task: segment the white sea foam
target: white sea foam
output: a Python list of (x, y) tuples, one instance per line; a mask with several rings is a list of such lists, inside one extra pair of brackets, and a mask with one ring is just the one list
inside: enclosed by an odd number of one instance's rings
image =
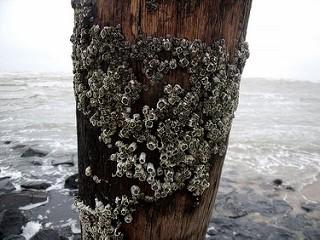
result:
[(40, 206), (42, 206), (48, 203), (49, 202), (49, 198), (47, 198), (47, 200), (42, 202), (31, 204), (29, 204), (25, 206), (19, 207), (19, 210), (30, 210), (36, 208)]
[(78, 225), (77, 227), (78, 221), (74, 219), (71, 219), (69, 218), (66, 223), (61, 225), (61, 227), (71, 226), (70, 227), (73, 234), (79, 234), (81, 233), (81, 229), (79, 227)]
[(22, 175), (21, 171), (20, 171), (13, 169), (8, 166), (4, 167), (0, 167), (0, 178), (3, 177), (9, 177), (13, 180), (19, 179), (23, 176)]
[(31, 221), (29, 222), (24, 226), (22, 228), (23, 231), (21, 235), (25, 237), (27, 239), (25, 240), (29, 240), (32, 237), (40, 230), (42, 226), (41, 225), (38, 221)]

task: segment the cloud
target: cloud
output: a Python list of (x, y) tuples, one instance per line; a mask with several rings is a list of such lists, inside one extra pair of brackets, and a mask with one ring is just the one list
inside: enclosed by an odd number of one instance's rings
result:
[(285, 78), (311, 80), (320, 80), (320, 74), (319, 70), (320, 64), (320, 50), (319, 46), (320, 34), (320, 29), (316, 26), (320, 21), (320, 16), (318, 12), (320, 8), (320, 1), (314, 0), (307, 0), (303, 1), (297, 0), (270, 0), (266, 1), (260, 0), (255, 0), (252, 7), (248, 31), (247, 40), (250, 46), (251, 56), (245, 69), (244, 76), (254, 77), (255, 76), (270, 78)]
[[(320, 0), (253, 0), (247, 38), (250, 47), (251, 55), (244, 72), (245, 77), (285, 78), (309, 80), (320, 80), (320, 50), (319, 46), (320, 38), (320, 29), (318, 25), (320, 18), (319, 10)], [(73, 11), (68, 0), (0, 0), (0, 71), (71, 72), (72, 67), (71, 60), (71, 45), (69, 41), (73, 25)]]

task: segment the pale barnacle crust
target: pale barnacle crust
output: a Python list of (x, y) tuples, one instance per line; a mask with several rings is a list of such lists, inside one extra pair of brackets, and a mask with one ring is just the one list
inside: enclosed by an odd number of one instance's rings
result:
[[(102, 27), (93, 24), (92, 0), (74, 0), (72, 4), (75, 10), (75, 26), (71, 40), (73, 44), (74, 87), (77, 109), (87, 116), (93, 126), (101, 130), (99, 140), (105, 144), (106, 148), (115, 148), (109, 159), (115, 166), (114, 178), (129, 178), (134, 182), (127, 194), (108, 200), (108, 204), (103, 204), (101, 199), (97, 200), (94, 210), (77, 199), (76, 204), (80, 211), (80, 216), (84, 239), (122, 239), (123, 235), (119, 231), (121, 224), (133, 222), (132, 213), (139, 202), (153, 202), (172, 194), (178, 190), (186, 190), (196, 197), (200, 197), (209, 186), (209, 174), (215, 155), (224, 155), (226, 151), (226, 142), (234, 114), (238, 104), (238, 95), (241, 72), (249, 55), (246, 43), (241, 43), (231, 63), (224, 42), (220, 40), (208, 45), (199, 40), (192, 40), (170, 37), (157, 38), (140, 36), (132, 43), (127, 42), (121, 32), (121, 26), (110, 26)], [(164, 86), (161, 95), (154, 105), (146, 105), (139, 109), (135, 106), (143, 92), (158, 84)], [(166, 83), (166, 75), (177, 69), (188, 73), (190, 86), (185, 89), (179, 85)], [(84, 174), (98, 184), (108, 183), (108, 179), (100, 179), (88, 165)], [(143, 75), (147, 81), (142, 82), (138, 80), (132, 67), (132, 62), (141, 63)], [(150, 156), (154, 153), (160, 158), (153, 162)], [(141, 186), (149, 186), (148, 194), (143, 191)]]
[(123, 234), (118, 230), (121, 225), (121, 219), (123, 219), (125, 223), (131, 223), (132, 219), (132, 214), (133, 209), (132, 207), (136, 202), (124, 195), (120, 198), (116, 198), (114, 202), (105, 205), (100, 201), (96, 198), (95, 208), (93, 209), (85, 205), (82, 201), (78, 200), (75, 203), (76, 206), (80, 211), (79, 217), (80, 219), (82, 231), (82, 238), (87, 240), (118, 240), (123, 239)]

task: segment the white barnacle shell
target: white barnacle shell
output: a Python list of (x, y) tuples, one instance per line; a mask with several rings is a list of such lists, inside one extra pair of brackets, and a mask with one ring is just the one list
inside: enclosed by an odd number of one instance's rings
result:
[(162, 42), (163, 48), (165, 51), (170, 51), (172, 46), (172, 44), (170, 40), (168, 39), (163, 39), (163, 44)]
[(125, 111), (126, 109), (126, 113), (131, 113), (132, 109), (131, 107), (126, 107)]
[(116, 161), (117, 159), (117, 154), (111, 154), (110, 157), (111, 162), (112, 161)]
[(177, 55), (182, 54), (183, 50), (183, 48), (179, 46), (175, 48), (175, 50), (174, 54)]
[(122, 104), (127, 106), (128, 104), (129, 106), (130, 101), (130, 97), (129, 97), (125, 95), (123, 95), (121, 100)]
[(139, 178), (139, 181), (143, 182), (146, 181), (147, 176), (145, 172), (144, 172), (139, 176), (138, 180)]
[(180, 59), (179, 63), (182, 68), (186, 68), (189, 64), (189, 60), (187, 58), (184, 58)]
[(148, 128), (153, 128), (153, 121), (151, 120), (146, 120), (145, 123), (145, 127)]
[(160, 191), (156, 191), (154, 192), (154, 196), (156, 199), (160, 199), (161, 197)]
[(210, 62), (207, 66), (206, 69), (207, 71), (211, 73), (211, 72), (215, 71), (216, 67), (214, 63)]
[(142, 112), (145, 116), (146, 115), (149, 113), (149, 109), (150, 109), (148, 105), (144, 105), (146, 106), (143, 106)]
[(120, 141), (116, 141), (115, 144), (118, 148), (122, 147), (123, 145), (124, 144)]
[(85, 175), (89, 177), (90, 176), (92, 175), (92, 171), (90, 166), (88, 166), (85, 170)]
[(98, 34), (100, 30), (100, 26), (98, 25), (94, 25), (91, 29), (94, 34)]
[(151, 187), (152, 190), (155, 191), (159, 191), (161, 189), (161, 185), (159, 181), (157, 181), (153, 183)]
[(157, 120), (157, 116), (153, 110), (151, 111), (150, 111), (148, 116), (150, 120), (155, 121), (153, 120)]
[(127, 215), (127, 214), (129, 210), (125, 207), (123, 207), (120, 212), (122, 216), (123, 214), (123, 216)]
[(126, 171), (126, 177), (129, 178), (133, 178), (133, 174), (132, 171)]
[(93, 178), (92, 178), (95, 183), (101, 183), (101, 180), (98, 176), (94, 175)]
[(147, 182), (151, 185), (154, 183), (155, 179), (155, 177), (150, 175), (147, 177)]
[(130, 152), (134, 152), (137, 148), (137, 146), (136, 142), (132, 142), (128, 147), (128, 151)]
[(180, 43), (181, 47), (184, 48), (188, 47), (190, 43), (187, 39), (182, 39)]
[(146, 153), (145, 152), (141, 152), (139, 158), (139, 160), (140, 164), (144, 164), (146, 161)]
[(111, 27), (106, 26), (106, 27), (103, 28), (100, 33), (100, 37), (103, 39), (105, 39), (107, 36), (111, 31)]
[(157, 174), (158, 176), (162, 176), (163, 174), (163, 168), (162, 167), (158, 167), (157, 170)]
[(126, 207), (129, 206), (129, 200), (128, 196), (124, 195), (122, 195), (121, 202), (122, 205)]
[(174, 89), (173, 87), (173, 91), (177, 94), (181, 94), (183, 91), (183, 89), (179, 84), (175, 84)]
[(147, 172), (150, 173), (154, 173), (155, 171), (155, 169), (153, 163), (149, 162), (147, 165)]
[(124, 218), (124, 221), (127, 223), (131, 223), (133, 219), (133, 218), (131, 214), (127, 214)]
[(184, 143), (180, 143), (179, 146), (182, 151), (186, 151), (188, 148), (188, 144), (187, 144), (183, 142)]
[(130, 189), (132, 195), (134, 196), (138, 196), (140, 193), (140, 188), (136, 185), (132, 185)]
[(157, 103), (157, 107), (159, 110), (163, 110), (166, 106), (168, 104), (166, 100), (164, 98), (160, 98)]
[(177, 68), (177, 63), (176, 59), (171, 59), (169, 63), (169, 67), (172, 71), (173, 70)]
[(95, 205), (98, 207), (103, 206), (103, 203), (96, 198), (95, 199)]
[(173, 178), (174, 175), (174, 171), (172, 170), (166, 170), (165, 172), (165, 176), (168, 178)]
[(172, 89), (173, 89), (171, 84), (169, 84), (165, 86), (164, 89), (164, 93), (167, 94), (171, 94), (172, 93)]
[(151, 141), (150, 141), (148, 142), (147, 143), (147, 148), (151, 151), (155, 150), (157, 148), (157, 144), (155, 142)]
[(160, 154), (160, 161), (166, 161), (168, 158), (168, 154), (165, 152), (164, 152)]
[(140, 114), (135, 113), (134, 115), (133, 113), (133, 119), (134, 121), (138, 121), (140, 118)]
[(195, 158), (191, 155), (185, 155), (185, 157), (184, 161), (187, 165), (192, 166), (195, 161)]
[(97, 201), (99, 202), (96, 202), (96, 209), (100, 211), (103, 211), (105, 207), (104, 206), (102, 202), (101, 201)]

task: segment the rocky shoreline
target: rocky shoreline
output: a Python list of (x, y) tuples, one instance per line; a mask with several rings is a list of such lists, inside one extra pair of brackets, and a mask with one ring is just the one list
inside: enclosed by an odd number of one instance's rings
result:
[(288, 239), (315, 240), (320, 239), (320, 204), (312, 203), (302, 203), (298, 209), (279, 197), (283, 192), (290, 191), (294, 194), (294, 188), (280, 185), (274, 185), (270, 184), (269, 189), (265, 189), (266, 193), (259, 193), (254, 189), (250, 187), (245, 187), (241, 189), (234, 189), (231, 184), (227, 190), (223, 186), (229, 180), (222, 177), (222, 181), (216, 201), (215, 206), (214, 215), (210, 222), (207, 233), (206, 239), (210, 240), (231, 239), (253, 239), (283, 240)]
[[(206, 240), (263, 239), (272, 240), (293, 239), (320, 240), (320, 204), (316, 202), (303, 202), (293, 205), (283, 198), (289, 193), (293, 197), (298, 194), (293, 186), (288, 185), (280, 179), (269, 181), (265, 179), (254, 179), (252, 184), (239, 184), (228, 171), (221, 179), (219, 190), (215, 205), (214, 216), (211, 220), (207, 231)], [(62, 168), (69, 173), (63, 180), (57, 180), (54, 175), (47, 179), (45, 175), (40, 180), (39, 177), (17, 184), (17, 180), (5, 175), (6, 171), (0, 172), (0, 240), (22, 240), (26, 239), (37, 240), (51, 240), (80, 239), (80, 229), (76, 212), (73, 206), (73, 198), (77, 191), (78, 186), (77, 179), (75, 154), (66, 157), (51, 159), (49, 163), (55, 168)], [(1, 144), (20, 155), (19, 160), (26, 159), (36, 171), (40, 171), (48, 152), (31, 146), (6, 141)]]

